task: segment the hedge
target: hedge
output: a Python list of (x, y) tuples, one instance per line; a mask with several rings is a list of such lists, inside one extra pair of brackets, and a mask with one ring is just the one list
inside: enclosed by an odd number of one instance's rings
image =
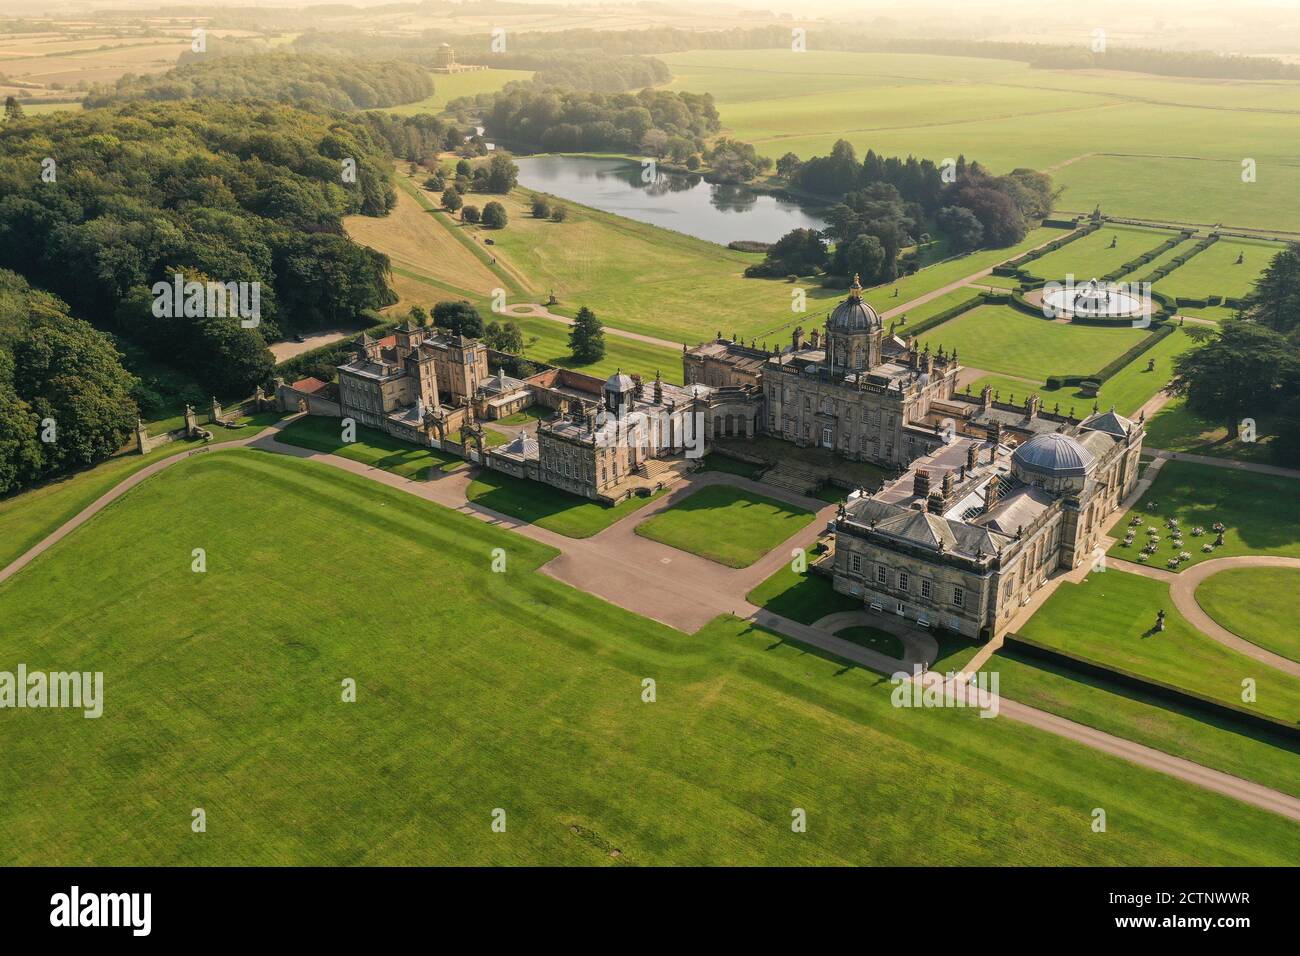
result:
[(936, 327), (957, 316), (973, 309), (994, 297), (988, 293), (980, 293), (967, 300), (917, 322), (900, 330), (910, 338)]
[(1010, 633), (1004, 637), (1002, 652), (1010, 651), (1032, 659), (1043, 660), (1090, 677), (1105, 679), (1124, 687), (1203, 713), (1240, 722), (1254, 729), (1261, 730), (1293, 740), (1300, 740), (1300, 726), (1247, 708), (1234, 703), (1213, 698), (1160, 681), (1142, 676), (1121, 668), (1102, 663)]
[(1176, 326), (1161, 323), (1156, 325), (1154, 331), (1148, 336), (1107, 365), (1094, 375), (1087, 377), (1104, 382), (1117, 373), (1131, 362), (1136, 360), (1142, 354), (1157, 344), (1165, 337), (1176, 331)]

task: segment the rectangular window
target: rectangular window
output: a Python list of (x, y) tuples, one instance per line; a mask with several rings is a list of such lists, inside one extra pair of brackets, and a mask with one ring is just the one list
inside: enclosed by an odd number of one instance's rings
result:
[(905, 592), (909, 590), (909, 577), (907, 573), (900, 571), (898, 575), (898, 589)]
[(956, 607), (964, 607), (964, 590), (960, 587), (954, 587), (952, 602)]
[(851, 570), (856, 573), (860, 573), (862, 569), (862, 557), (858, 554), (851, 554), (850, 561)]
[(931, 597), (932, 589), (931, 581), (927, 579), (921, 579), (921, 596), (927, 599)]
[(878, 565), (876, 571), (876, 580), (878, 584), (883, 585), (887, 584), (887, 572), (885, 566), (882, 565)]

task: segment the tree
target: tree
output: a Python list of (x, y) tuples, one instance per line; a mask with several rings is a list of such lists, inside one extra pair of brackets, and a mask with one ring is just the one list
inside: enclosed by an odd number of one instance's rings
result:
[(507, 194), (517, 185), (518, 168), (509, 155), (501, 152), (496, 152), (489, 161), (487, 168), (487, 176), (484, 191), (496, 194)]
[(579, 309), (569, 336), (570, 350), (575, 361), (579, 364), (588, 364), (596, 362), (605, 356), (605, 341), (603, 327), (593, 312), (585, 306)]
[(871, 285), (883, 279), (883, 267), (886, 256), (884, 246), (876, 236), (863, 233), (850, 242), (837, 247), (834, 272), (841, 275), (858, 275), (866, 285)]
[(412, 324), (417, 327), (426, 327), (429, 323), (429, 316), (426, 310), (418, 305), (413, 305), (409, 310), (408, 315)]
[(539, 196), (533, 196), (531, 203), (531, 212), (534, 218), (543, 219), (548, 219), (552, 211), (551, 207), (545, 197)]
[(563, 205), (555, 205), (551, 211), (551, 220), (557, 223), (563, 223), (568, 217), (568, 209)]
[(949, 239), (955, 252), (964, 252), (977, 248), (983, 240), (983, 227), (974, 214), (969, 209), (959, 206), (945, 206), (938, 212), (936, 219), (937, 226)]
[(504, 206), (500, 202), (492, 201), (486, 204), (482, 213), (482, 221), (485, 228), (500, 229), (507, 225), (508, 219)]
[(453, 334), (464, 335), (471, 338), (482, 338), (485, 332), (483, 320), (473, 305), (466, 300), (438, 302), (433, 308), (432, 313), (435, 326), (447, 330)]
[(473, 165), (466, 159), (459, 159), (454, 170), (457, 177), (470, 177), (473, 172)]
[(1242, 310), (1243, 314), (1257, 322), (1281, 333), (1290, 333), (1300, 328), (1300, 243), (1292, 243), (1276, 255), (1257, 281)]
[(523, 333), (518, 324), (512, 321), (503, 324), (493, 321), (488, 324), (484, 331), (483, 340), (492, 349), (514, 355), (522, 355), (525, 345)]
[(802, 165), (802, 161), (797, 155), (792, 152), (787, 152), (776, 161), (776, 170), (778, 175), (784, 179), (788, 179), (796, 173)]
[(985, 244), (991, 247), (998, 248), (1014, 245), (1028, 234), (1028, 224), (1014, 200), (991, 180), (983, 179), (958, 188), (954, 203), (970, 210), (982, 226)]
[(775, 242), (768, 251), (761, 270), (750, 273), (772, 276), (799, 275), (811, 275), (828, 263), (828, 253), (821, 234), (818, 230), (801, 228), (792, 230)]
[(442, 192), (446, 187), (445, 181), (441, 175), (434, 174), (426, 178), (424, 182), (424, 188), (429, 191), (434, 192)]
[(454, 190), (449, 189), (443, 193), (442, 200), (443, 207), (449, 212), (454, 213), (463, 206), (463, 200), (460, 194)]
[(466, 205), (462, 207), (461, 214), (463, 222), (474, 224), (480, 222), (481, 218), (481, 213), (478, 207), (474, 205)]
[(14, 96), (10, 95), (5, 98), (4, 111), (6, 122), (10, 122), (23, 119), (25, 114), (22, 106)]
[(1170, 387), (1175, 394), (1185, 395), (1190, 410), (1226, 425), (1231, 437), (1237, 438), (1240, 422), (1245, 418), (1258, 419), (1272, 409), (1276, 402), (1282, 382), (1297, 376), (1296, 362), (1286, 338), (1268, 327), (1249, 321), (1236, 320), (1224, 323), (1217, 337), (1201, 347), (1185, 352), (1175, 360), (1175, 375)]

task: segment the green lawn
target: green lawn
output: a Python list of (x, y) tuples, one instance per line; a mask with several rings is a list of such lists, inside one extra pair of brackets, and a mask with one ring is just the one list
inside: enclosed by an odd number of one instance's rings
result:
[(450, 471), (465, 464), (464, 459), (430, 448), (416, 446), (360, 424), (356, 425), (356, 442), (343, 443), (341, 419), (308, 416), (291, 423), (278, 436), (281, 442), (318, 451), (330, 453), (377, 467), (411, 479), (423, 479), (431, 470)]
[[(1026, 638), (1105, 664), (1293, 723), (1300, 720), (1300, 681), (1213, 641), (1195, 629), (1174, 609), (1166, 584), (1142, 576), (1115, 570), (1089, 575), (1081, 584), (1063, 583), (1019, 633)], [(1257, 702), (1245, 704), (1242, 699), (1243, 680), (1257, 681)], [(1152, 631), (1158, 609), (1166, 610), (1166, 629), (1161, 633)]]
[[(797, 573), (788, 563), (747, 594), (746, 598), (750, 603), (796, 622), (810, 625), (829, 614), (862, 609), (862, 601), (835, 591), (829, 579), (812, 573)], [(813, 561), (814, 553), (809, 553), (808, 561)]]
[[(1090, 234), (1077, 239), (1024, 265), (1025, 270), (1034, 276), (1051, 281), (1063, 282), (1068, 275), (1073, 275), (1077, 284), (1106, 275), (1133, 259), (1158, 247), (1178, 234), (1170, 231), (1145, 229), (1108, 223)], [(1154, 266), (1148, 265), (1141, 268), (1149, 271)], [(1113, 240), (1116, 247), (1110, 248)]]
[(1278, 568), (1231, 568), (1212, 575), (1199, 585), (1195, 597), (1202, 609), (1224, 628), (1251, 642), (1292, 660), (1300, 661), (1300, 627), (1297, 623), (1296, 597), (1300, 592), (1300, 569)]
[(746, 568), (811, 522), (815, 515), (811, 511), (729, 485), (716, 485), (702, 488), (639, 524), (634, 531), (645, 537), (735, 568)]
[[(913, 710), (892, 707), (888, 682), (728, 617), (689, 637), (576, 591), (534, 570), (555, 553), (517, 535), (323, 465), (249, 451), (198, 456), (146, 482), (0, 588), (0, 658), (105, 672), (104, 717), (91, 721), (74, 712), (12, 711), (0, 725), (2, 862), (9, 865), (916, 864), (918, 833), (926, 833), (924, 858), (952, 863), (1135, 866), (1287, 864), (1300, 857), (1300, 830), (1283, 818), (1010, 721), (982, 719), (969, 709)], [(1112, 822), (1106, 837), (1091, 832), (1091, 808), (1104, 805)], [(506, 572), (494, 575), (488, 555), (499, 546), (510, 553)], [(208, 573), (190, 573), (190, 551), (207, 548)], [(808, 811), (807, 833), (790, 833), (793, 807)], [(492, 832), (492, 809), (507, 810), (507, 832)], [(340, 701), (341, 681), (356, 680), (357, 702)], [(645, 677), (657, 680), (657, 702), (641, 702)], [(189, 828), (195, 807), (206, 810), (207, 833)]]
[[(201, 447), (203, 442), (178, 441), (164, 445), (143, 456), (132, 452), (126, 452), (90, 468), (49, 482), (27, 491), (0, 499), (0, 569), (6, 566), (116, 485), (152, 462)], [(280, 412), (266, 412), (248, 418), (244, 427), (233, 430), (208, 424), (202, 426), (213, 432), (215, 443), (256, 434), (280, 417)]]
[[(1225, 298), (1244, 298), (1253, 290), (1254, 284), (1276, 254), (1286, 248), (1284, 243), (1266, 240), (1223, 238), (1201, 252), (1156, 284), (1155, 290), (1179, 297), (1203, 300), (1213, 295)], [(1239, 256), (1245, 260), (1241, 263), (1236, 263)]]
[(843, 629), (836, 632), (836, 636), (893, 658), (902, 659), (905, 652), (905, 648), (901, 640), (896, 636), (888, 632), (869, 626), (856, 626)]
[(1082, 325), (1052, 321), (1025, 313), (1008, 305), (986, 305), (978, 307), (921, 334), (918, 339), (936, 349), (940, 345), (949, 350), (955, 347), (962, 365), (1043, 382), (1051, 374), (1088, 374), (1098, 371), (1149, 334), (1149, 330), (1124, 326), (1118, 328)]
[(577, 496), (551, 486), (502, 473), (484, 469), (470, 483), (466, 493), (469, 500), (484, 507), (572, 538), (584, 538), (596, 534), (664, 493), (660, 491), (651, 497), (634, 496), (612, 507)]
[(999, 691), (1003, 696), (1138, 743), (1294, 795), (1300, 795), (1300, 747), (1295, 742), (1196, 711), (1071, 670), (1003, 650), (991, 657), (983, 669), (999, 674)]
[(1176, 397), (1167, 402), (1154, 416), (1148, 419), (1144, 446), (1175, 452), (1187, 452), (1206, 456), (1254, 462), (1271, 463), (1273, 459), (1270, 446), (1273, 437), (1270, 420), (1264, 417), (1258, 418), (1255, 441), (1247, 442), (1240, 439), (1228, 440), (1228, 430), (1222, 423), (1205, 418), (1189, 409), (1184, 398)]
[[(1125, 548), (1118, 543), (1108, 552), (1111, 556), (1133, 561), (1146, 539), (1146, 527), (1155, 526), (1161, 533), (1159, 549), (1149, 563), (1161, 568), (1175, 553), (1165, 519), (1176, 518), (1183, 533), (1184, 548), (1192, 557), (1180, 567), (1184, 569), (1203, 560), (1246, 554), (1276, 554), (1300, 558), (1300, 482), (1291, 479), (1181, 461), (1165, 461), (1150, 489), (1130, 512), (1123, 514), (1108, 533), (1122, 539), (1133, 515), (1142, 516), (1133, 547)], [(1200, 549), (1217, 538), (1211, 527), (1216, 520), (1225, 525), (1224, 545), (1207, 554)], [(1190, 533), (1197, 525), (1205, 529), (1205, 535), (1196, 538)]]
[(542, 406), (534, 405), (526, 408), (521, 411), (497, 420), (499, 425), (526, 425), (549, 418), (555, 414), (553, 410)]

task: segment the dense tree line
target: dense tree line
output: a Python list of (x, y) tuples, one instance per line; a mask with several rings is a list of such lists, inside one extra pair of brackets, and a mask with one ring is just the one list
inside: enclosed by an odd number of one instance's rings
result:
[(1189, 409), (1226, 427), (1230, 438), (1240, 438), (1241, 423), (1249, 418), (1259, 424), (1271, 420), (1275, 437), (1270, 446), (1276, 460), (1285, 465), (1300, 466), (1300, 244), (1293, 244), (1273, 258), (1235, 320), (1223, 323), (1217, 331), (1204, 326), (1191, 331), (1206, 344), (1181, 354), (1175, 362), (1174, 392), (1186, 396)]
[[(242, 396), (267, 379), (272, 360), (265, 344), (289, 328), (308, 328), (349, 321), (392, 301), (386, 257), (351, 242), (342, 232), (341, 217), (350, 214), (384, 215), (396, 200), (387, 172), (392, 160), (386, 142), (366, 123), (276, 106), (204, 101), (175, 104), (143, 104), (24, 120), (0, 129), (0, 264), (66, 300), (73, 313), (131, 341), (164, 362), (190, 373), (208, 393)], [(176, 303), (161, 309), (159, 289), (180, 274), (185, 282), (237, 283), (244, 292), (257, 288), (260, 306), (255, 325), (249, 315), (223, 316), (208, 301), (193, 309)]]
[(648, 142), (667, 148), (677, 140), (697, 150), (703, 147), (704, 139), (722, 128), (711, 95), (644, 90), (637, 94), (612, 94), (546, 90), (522, 84), (511, 84), (495, 95), (483, 121), (489, 133), (521, 147), (554, 151), (599, 150), (638, 151)]
[(106, 106), (135, 100), (171, 101), (195, 98), (256, 99), (337, 110), (372, 109), (423, 100), (433, 94), (433, 83), (427, 71), (414, 63), (392, 60), (372, 60), (275, 52), (240, 56), (208, 56), (190, 60), (161, 75), (147, 76), (124, 75), (112, 86), (92, 88), (85, 100), (86, 107)]
[(134, 431), (138, 409), (131, 395), (136, 380), (123, 368), (112, 338), (69, 313), (67, 305), (53, 295), (32, 289), (21, 276), (0, 269), (0, 496), (37, 481), (101, 460), (119, 449)]
[(802, 162), (790, 153), (777, 162), (778, 173), (800, 191), (839, 199), (827, 214), (820, 257), (806, 230), (799, 230), (772, 246), (764, 262), (747, 270), (747, 274), (762, 276), (806, 275), (821, 268), (837, 276), (859, 275), (868, 284), (891, 281), (899, 275), (899, 254), (933, 230), (948, 239), (953, 252), (962, 252), (982, 246), (1005, 247), (1024, 239), (1030, 224), (1047, 216), (1057, 195), (1049, 175), (1021, 168), (996, 178), (978, 164), (959, 157), (946, 169), (927, 159), (883, 157), (870, 150), (860, 163), (851, 144), (838, 140), (829, 155)]

